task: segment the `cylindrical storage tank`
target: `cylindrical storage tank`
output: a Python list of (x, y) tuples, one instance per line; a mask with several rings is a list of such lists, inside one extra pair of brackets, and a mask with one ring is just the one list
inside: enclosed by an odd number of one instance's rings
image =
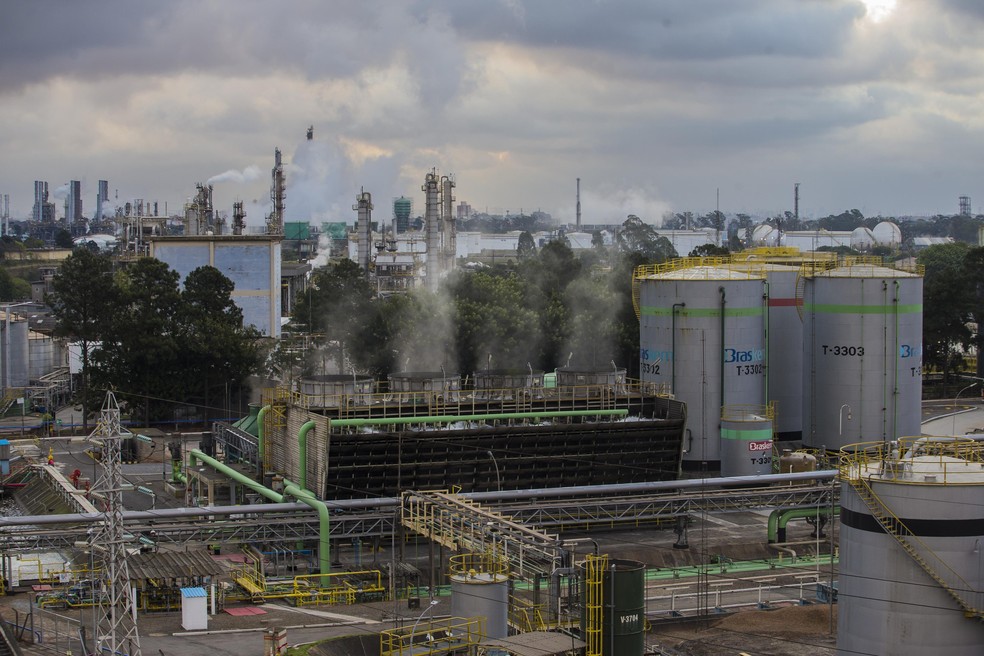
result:
[(817, 467), (817, 457), (811, 454), (802, 452), (796, 452), (786, 449), (781, 454), (779, 460), (779, 473), (790, 473), (810, 471), (816, 471)]
[(298, 391), (304, 396), (307, 407), (316, 408), (340, 407), (352, 403), (365, 405), (370, 402), (375, 383), (371, 377), (362, 377), (351, 375), (337, 374), (335, 375), (320, 375), (301, 378), (298, 383)]
[(509, 635), (508, 619), (510, 586), (507, 566), (494, 561), (484, 554), (461, 554), (450, 558), (451, 602), (451, 616), (464, 618), (479, 617), (485, 618), (485, 636), (491, 638), (503, 638)]
[[(838, 607), (837, 653), (845, 655), (864, 654), (975, 656), (981, 654), (984, 636), (981, 614), (984, 602), (984, 534), (980, 505), (984, 490), (980, 444), (962, 454), (955, 448), (950, 456), (936, 449), (909, 457), (910, 446), (878, 443), (849, 454), (842, 451)], [(888, 520), (894, 532), (888, 532), (878, 515)], [(928, 438), (912, 439), (915, 446)]]
[(588, 396), (599, 395), (603, 393), (624, 393), (626, 384), (626, 369), (614, 366), (601, 369), (593, 369), (574, 367), (563, 367), (556, 369), (556, 386), (560, 388), (568, 388), (573, 396)]
[[(29, 326), (27, 321), (10, 313), (9, 317), (5, 317), (0, 329), (2, 333), (0, 359), (0, 367), (2, 367), (2, 379), (5, 387), (23, 388), (29, 386)], [(3, 363), (3, 359), (9, 356), (9, 363)]]
[(720, 414), (723, 405), (764, 405), (766, 400), (767, 350), (765, 340), (765, 279), (763, 271), (746, 267), (742, 270), (721, 266), (694, 266), (636, 275), (639, 292), (641, 379), (645, 381), (668, 385), (677, 400), (687, 403), (689, 419), (684, 447), (684, 463), (709, 463), (712, 469), (720, 459)]
[(56, 350), (52, 338), (39, 332), (31, 331), (29, 335), (29, 380), (38, 380), (42, 377), (54, 371), (56, 367)]
[(734, 406), (723, 407), (721, 417), (721, 476), (750, 476), (772, 474), (773, 423), (768, 406)]
[[(601, 636), (601, 656), (641, 656), (645, 648), (645, 565), (641, 562), (628, 560), (608, 559), (601, 586), (602, 623)], [(582, 598), (581, 634), (586, 637), (589, 608), (591, 601), (588, 597), (588, 588), (591, 582), (587, 581), (588, 569), (582, 562), (579, 566), (582, 578), (581, 592)]]
[[(767, 283), (768, 301), (766, 312), (767, 349), (770, 366), (767, 372), (767, 400), (776, 406), (774, 421), (776, 437), (779, 441), (800, 441), (802, 437), (803, 335), (803, 322), (797, 307), (796, 286), (800, 271), (800, 265), (804, 258), (796, 249), (794, 254), (784, 255), (791, 263), (785, 264), (770, 262), (748, 262), (748, 265), (764, 269)], [(769, 257), (768, 253), (755, 253), (756, 257)], [(779, 251), (783, 249), (758, 249), (762, 251)]]
[(844, 266), (816, 272), (804, 271), (803, 284), (803, 441), (806, 446), (836, 450), (845, 445), (873, 439), (886, 441), (920, 433), (921, 407), (922, 323), (923, 281), (921, 275), (882, 266), (865, 264)]
[(514, 399), (520, 394), (530, 395), (537, 397), (541, 395), (544, 384), (544, 372), (539, 370), (525, 369), (492, 369), (473, 373), (475, 397), (485, 399)]
[(410, 403), (427, 400), (436, 397), (446, 401), (457, 401), (461, 385), (460, 377), (456, 374), (446, 374), (442, 372), (399, 372), (390, 374), (388, 378), (390, 391), (398, 402), (405, 403)]

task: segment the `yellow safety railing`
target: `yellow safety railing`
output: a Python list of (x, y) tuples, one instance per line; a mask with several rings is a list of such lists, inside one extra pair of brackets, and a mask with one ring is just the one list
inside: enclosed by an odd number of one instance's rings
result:
[(843, 446), (839, 454), (840, 479), (849, 481), (873, 475), (881, 479), (899, 483), (921, 485), (944, 485), (968, 481), (955, 478), (970, 473), (979, 473), (984, 462), (984, 443), (962, 437), (942, 437), (913, 436), (900, 438), (892, 442), (864, 442)]
[(587, 645), (586, 656), (601, 656), (603, 648), (604, 608), (603, 586), (604, 576), (608, 563), (608, 555), (595, 556), (590, 554), (586, 557), (585, 566), (585, 637)]
[(484, 637), (484, 618), (467, 618), (454, 617), (436, 620), (416, 621), (412, 626), (385, 630), (380, 633), (380, 656), (414, 656), (445, 655), (451, 653), (472, 653), (469, 648), (478, 644)]

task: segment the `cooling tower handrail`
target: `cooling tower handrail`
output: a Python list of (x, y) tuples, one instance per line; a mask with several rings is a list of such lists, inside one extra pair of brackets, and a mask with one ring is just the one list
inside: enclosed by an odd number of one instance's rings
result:
[(594, 416), (617, 417), (623, 417), (628, 415), (628, 410), (622, 409), (600, 410), (557, 411), (479, 414), (463, 415), (446, 415), (406, 417), (365, 418), (330, 420), (329, 427), (356, 427), (386, 425), (430, 424), (453, 423), (463, 421), (471, 421), (475, 422), (520, 419), (556, 418)]

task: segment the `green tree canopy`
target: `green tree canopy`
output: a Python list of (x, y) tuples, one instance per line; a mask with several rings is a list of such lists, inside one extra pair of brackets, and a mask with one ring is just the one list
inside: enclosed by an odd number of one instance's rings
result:
[(84, 248), (78, 248), (61, 264), (52, 281), (53, 293), (47, 300), (56, 320), (56, 334), (77, 342), (80, 348), (81, 360), (81, 371), (76, 401), (83, 405), (83, 431), (87, 430), (88, 409), (97, 407), (102, 394), (93, 392), (91, 388), (91, 358), (93, 349), (111, 327), (114, 316), (118, 291), (114, 282), (112, 261), (106, 256), (98, 255)]
[(970, 249), (968, 245), (960, 242), (932, 246), (919, 253), (918, 262), (925, 266), (923, 297), (923, 334), (924, 362), (942, 369), (946, 379), (953, 364), (959, 348), (968, 346), (971, 338), (971, 332), (968, 326), (973, 308), (976, 291), (965, 266)]

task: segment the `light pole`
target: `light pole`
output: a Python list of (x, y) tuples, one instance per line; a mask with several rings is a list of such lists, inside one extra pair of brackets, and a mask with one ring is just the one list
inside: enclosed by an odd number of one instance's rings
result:
[(848, 410), (847, 419), (848, 421), (852, 420), (852, 413), (851, 406), (845, 402), (840, 408), (839, 413), (839, 435), (843, 435), (843, 412), (845, 408)]
[(497, 480), (497, 489), (500, 493), (502, 491), (500, 474), (496, 458), (491, 450), (486, 453), (492, 460), (495, 469)]
[(432, 599), (429, 604), (420, 614), (412, 627), (409, 635), (411, 644), (411, 649), (413, 644), (415, 632), (417, 627), (424, 616), (426, 614), (430, 611), (439, 603), (437, 599)]
[(952, 416), (952, 420), (951, 435), (956, 435), (955, 425), (956, 421), (957, 409), (956, 407), (958, 399), (963, 392), (974, 387), (978, 385), (978, 381), (976, 381), (958, 391), (954, 399), (953, 405), (954, 405)]

